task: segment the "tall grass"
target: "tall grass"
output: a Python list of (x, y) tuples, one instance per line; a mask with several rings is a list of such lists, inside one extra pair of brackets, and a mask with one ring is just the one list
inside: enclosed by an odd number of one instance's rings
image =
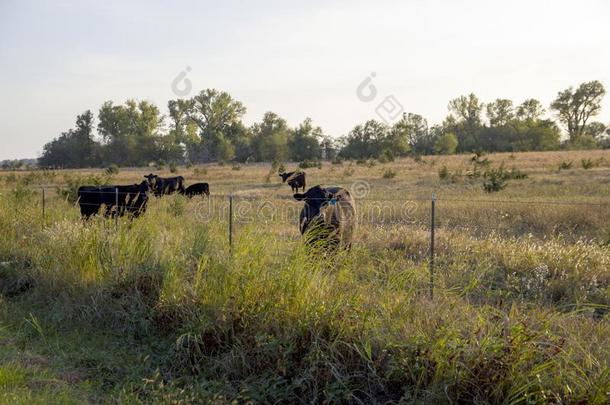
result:
[[(561, 238), (508, 237), (492, 234), (482, 238), (454, 229), (439, 231), (435, 300), (428, 299), (427, 230), (414, 227), (380, 227), (374, 232), (366, 230), (352, 249), (334, 254), (308, 249), (295, 238), (278, 237), (285, 230), (280, 224), (239, 223), (232, 250), (228, 247), (226, 215), (201, 216), (202, 204), (176, 196), (151, 201), (147, 214), (137, 219), (115, 221), (98, 218), (83, 224), (75, 207), (60, 198), (51, 204), (43, 227), (38, 199), (16, 193), (0, 195), (0, 251), (2, 291), (0, 322), (19, 337), (20, 343), (81, 371), (93, 384), (86, 389), (98, 400), (156, 402), (185, 401), (324, 402), (524, 402), (607, 403), (610, 386), (610, 325), (607, 319), (610, 256), (608, 248), (584, 241), (572, 243)], [(19, 393), (25, 376), (0, 374), (0, 389)], [(78, 350), (79, 338), (105, 355)], [(23, 358), (17, 356), (18, 367), (24, 367)]]

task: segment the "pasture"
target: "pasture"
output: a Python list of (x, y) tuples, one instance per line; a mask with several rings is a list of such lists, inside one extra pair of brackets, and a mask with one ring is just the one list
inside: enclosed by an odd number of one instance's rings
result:
[[(329, 163), (307, 168), (307, 185), (342, 185), (353, 192), (360, 222), (351, 250), (330, 254), (303, 246), (298, 229), (299, 204), (271, 164), (211, 164), (177, 169), (187, 185), (202, 181), (210, 183), (211, 198), (174, 195), (150, 199), (146, 213), (136, 219), (96, 217), (84, 224), (73, 199), (76, 186), (94, 181), (120, 185), (138, 183), (150, 172), (173, 177), (167, 170), (133, 168), (106, 175), (102, 169), (0, 173), (0, 403), (211, 402), (268, 402), (579, 403), (608, 403), (610, 393), (610, 150), (490, 154), (473, 161), (472, 155), (433, 156), (382, 163), (376, 161)], [(514, 173), (500, 192), (485, 192), (483, 171), (501, 168)], [(430, 209), (432, 192), (436, 194), (434, 298), (430, 298)], [(296, 164), (285, 163), (286, 171), (295, 170)]]

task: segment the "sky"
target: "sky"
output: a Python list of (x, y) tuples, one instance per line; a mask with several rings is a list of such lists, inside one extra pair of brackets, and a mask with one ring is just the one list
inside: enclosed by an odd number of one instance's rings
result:
[[(484, 102), (507, 97), (518, 103), (528, 98), (537, 98), (547, 107), (561, 89), (598, 79), (610, 90), (610, 2), (604, 0), (563, 1), (521, 0), (509, 1), (482, 0), (338, 1), (152, 1), (0, 0), (0, 160), (38, 157), (44, 144), (74, 126), (75, 116), (90, 108), (95, 113), (105, 100), (122, 103), (129, 99), (153, 101), (165, 115), (169, 99), (192, 96), (207, 87), (227, 91), (248, 108), (244, 120), (248, 124), (259, 121), (267, 110), (275, 112), (295, 126), (308, 116), (330, 136), (343, 136), (357, 124), (373, 118), (393, 122), (401, 111), (423, 114), (431, 124), (440, 123), (447, 114), (448, 100), (473, 92)], [(610, 124), (610, 95), (606, 96), (598, 121)]]

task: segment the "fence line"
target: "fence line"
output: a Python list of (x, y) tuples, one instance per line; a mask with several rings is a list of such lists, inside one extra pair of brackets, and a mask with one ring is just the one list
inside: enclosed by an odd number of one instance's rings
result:
[[(529, 200), (485, 199), (472, 199), (456, 198), (451, 196), (445, 197), (435, 192), (436, 196), (436, 201), (440, 203), (443, 202), (468, 203), (500, 204), (566, 205), (603, 207), (610, 206), (610, 202), (563, 201), (555, 200)], [(261, 191), (257, 189), (242, 190), (238, 193), (211, 193), (210, 196), (220, 198), (228, 198), (232, 195), (235, 198), (241, 200), (259, 200), (262, 198), (267, 200), (274, 199), (281, 200), (296, 201), (292, 195), (275, 195), (270, 198), (262, 195), (249, 195), (241, 194), (250, 191)], [(400, 201), (404, 202), (415, 201), (420, 201), (425, 202), (430, 201), (430, 197), (426, 197), (416, 196), (403, 198), (397, 197), (375, 198), (355, 197), (356, 202), (363, 201), (367, 202)], [(79, 193), (104, 194), (116, 194), (115, 189), (116, 186), (90, 186), (111, 189), (107, 191), (97, 190), (83, 190)], [(47, 185), (41, 186), (28, 185), (21, 188), (36, 190), (51, 190), (56, 191), (62, 187), (58, 185), (52, 186)], [(15, 188), (6, 187), (0, 188), (0, 192), (7, 191), (14, 191)], [(137, 193), (131, 192), (119, 191), (119, 195), (132, 195)], [(133, 186), (138, 184), (120, 185), (118, 187)]]
[[(589, 206), (601, 207), (610, 206), (610, 203), (598, 203), (554, 201), (492, 200), (471, 200), (452, 198), (438, 198), (434, 192), (429, 198), (415, 197), (402, 199), (398, 198), (374, 199), (360, 198), (355, 201), (367, 202), (401, 201), (407, 203), (413, 201), (430, 201), (429, 254), (428, 266), (429, 270), (429, 299), (434, 300), (435, 278), (435, 244), (436, 230), (447, 229), (489, 230), (494, 231), (506, 230), (502, 228), (476, 225), (466, 227), (440, 223), (436, 222), (436, 213), (437, 205), (443, 202), (456, 203), (476, 203), (558, 205)], [(246, 201), (260, 201), (264, 204), (269, 202), (273, 199), (280, 200), (293, 200), (288, 196), (274, 196), (270, 198), (262, 198), (258, 196), (227, 194), (213, 194), (208, 197), (208, 205), (212, 198), (218, 198), (222, 201), (228, 198), (228, 237), (229, 253), (233, 255), (235, 233), (234, 224), (240, 221), (235, 219), (235, 199)], [(84, 190), (83, 193), (102, 194), (114, 194), (114, 203), (117, 209), (113, 215), (117, 229), (119, 225), (117, 211), (120, 215), (123, 206), (129, 207), (133, 204), (132, 200), (119, 203), (119, 195), (137, 196), (140, 192), (121, 192), (118, 187), (105, 186), (107, 190)], [(41, 220), (43, 229), (46, 224), (46, 190), (53, 187), (30, 187), (34, 189), (40, 189), (42, 193), (41, 208)], [(406, 224), (419, 227), (427, 230), (423, 223), (413, 222), (390, 221), (389, 224)], [(98, 204), (78, 201), (80, 206), (101, 206)], [(327, 197), (318, 199), (328, 201)]]

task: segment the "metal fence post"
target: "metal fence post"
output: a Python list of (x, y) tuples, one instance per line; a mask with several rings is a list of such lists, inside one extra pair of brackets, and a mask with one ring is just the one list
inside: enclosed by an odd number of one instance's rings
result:
[(45, 226), (45, 203), (46, 205), (45, 196), (45, 188), (43, 187), (41, 187), (42, 191), (42, 227), (44, 230)]
[(430, 244), (430, 258), (429, 262), (430, 282), (430, 299), (432, 300), (434, 296), (434, 275), (435, 253), (435, 207), (436, 197), (435, 193), (432, 193), (431, 200), (431, 221)]
[(115, 226), (119, 227), (118, 226), (118, 222), (119, 212), (120, 211), (119, 206), (119, 190), (117, 186), (115, 189), (115, 205), (116, 209), (115, 214)]
[(228, 226), (229, 236), (229, 246), (231, 251), (232, 251), (233, 245), (233, 196), (231, 193), (229, 196), (229, 222)]

